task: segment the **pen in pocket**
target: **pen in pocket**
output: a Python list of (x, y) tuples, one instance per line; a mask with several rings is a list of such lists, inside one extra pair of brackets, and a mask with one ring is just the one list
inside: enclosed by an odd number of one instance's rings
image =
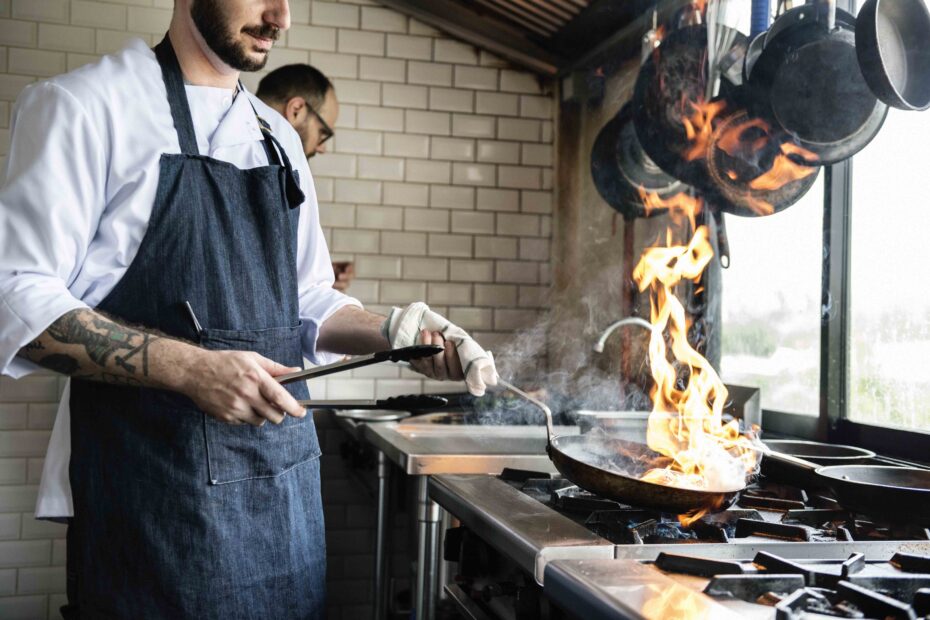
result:
[(184, 301), (183, 304), (191, 320), (196, 333), (198, 340), (202, 335), (203, 329), (197, 318), (195, 313), (189, 301)]

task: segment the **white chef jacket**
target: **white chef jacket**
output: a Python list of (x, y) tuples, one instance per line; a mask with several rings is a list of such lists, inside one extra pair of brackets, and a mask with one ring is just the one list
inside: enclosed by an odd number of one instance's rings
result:
[[(160, 68), (153, 51), (142, 40), (134, 39), (121, 51), (67, 74), (25, 87), (13, 111), (11, 143), (0, 198), (0, 372), (18, 378), (38, 368), (15, 354), (67, 311), (98, 305), (120, 280), (134, 258), (147, 228), (156, 193), (161, 153), (181, 153)], [(300, 207), (296, 258), (303, 352), (313, 363), (326, 363), (333, 358), (315, 349), (320, 325), (340, 307), (361, 303), (331, 288), (334, 280), (328, 249), (320, 227), (316, 192), (299, 137), (286, 120), (251, 94), (230, 89), (186, 85), (186, 90), (200, 153), (244, 169), (269, 165), (253, 107), (268, 122), (297, 171), (306, 202)], [(70, 389), (66, 389), (59, 406), (42, 475), (36, 511), (36, 517), (72, 516), (73, 508), (68, 473), (70, 454)]]

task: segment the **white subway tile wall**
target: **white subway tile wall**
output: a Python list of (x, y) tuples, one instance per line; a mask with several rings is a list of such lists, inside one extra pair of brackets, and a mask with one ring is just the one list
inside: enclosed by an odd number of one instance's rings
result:
[[(498, 58), (370, 0), (291, 0), (292, 26), (273, 51), (265, 72), (242, 75), (251, 90), (266, 71), (288, 63), (310, 62), (332, 77), (342, 108), (330, 152), (311, 159), (322, 221), (334, 259), (354, 261), (357, 275), (349, 290), (375, 312), (422, 299), (474, 334), (488, 348), (504, 343), (513, 331), (533, 324), (547, 303), (551, 227), (554, 101), (547, 84)], [(50, 373), (42, 372), (20, 380), (0, 379), (0, 618), (56, 618), (64, 599), (65, 526), (35, 521), (32, 514), (42, 465), (63, 381)], [(25, 84), (76, 68), (120, 48), (133, 35), (156, 44), (170, 21), (173, 0), (14, 0), (0, 3), (0, 157), (6, 157), (11, 106)], [(324, 457), (324, 497), (329, 525), (330, 617), (359, 617), (367, 612), (367, 582), (359, 581), (353, 566), (370, 573), (370, 541), (352, 529), (366, 525), (367, 495), (347, 480), (331, 487), (326, 472), (341, 468), (339, 457)], [(384, 397), (426, 390), (449, 390), (451, 385), (423, 380), (414, 373), (384, 365), (312, 382), (314, 396), (332, 398)], [(324, 454), (338, 454), (338, 430), (324, 431)]]

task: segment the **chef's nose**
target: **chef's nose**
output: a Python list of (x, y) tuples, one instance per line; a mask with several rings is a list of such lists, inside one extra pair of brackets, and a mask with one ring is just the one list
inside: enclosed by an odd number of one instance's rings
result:
[(287, 30), (290, 26), (290, 13), (288, 0), (268, 0), (266, 4), (266, 9), (263, 15), (263, 20), (278, 27), (282, 31)]

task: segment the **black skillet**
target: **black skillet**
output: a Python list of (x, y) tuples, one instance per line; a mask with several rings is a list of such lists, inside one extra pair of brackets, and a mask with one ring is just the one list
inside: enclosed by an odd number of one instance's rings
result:
[[(636, 83), (633, 101), (633, 115), (636, 132), (646, 154), (664, 170), (679, 179), (696, 187), (703, 195), (712, 211), (720, 211), (742, 216), (764, 215), (782, 210), (793, 204), (807, 192), (816, 180), (816, 163), (798, 159), (798, 163), (813, 165), (812, 174), (773, 190), (753, 188), (753, 181), (769, 170), (778, 155), (781, 143), (792, 139), (776, 125), (768, 123), (769, 140), (766, 148), (747, 157), (745, 153), (715, 148), (716, 140), (711, 139), (711, 148), (689, 162), (687, 155), (690, 144), (684, 122), (695, 112), (688, 102), (704, 100), (707, 34), (704, 26), (687, 26), (667, 35), (657, 50), (644, 62)], [(751, 91), (740, 86), (716, 100), (726, 105), (715, 124), (715, 133), (737, 122), (754, 101)], [(752, 143), (755, 136), (747, 135), (747, 142)], [(759, 208), (763, 204), (772, 208)]]
[(847, 159), (865, 147), (879, 131), (887, 114), (887, 106), (872, 93), (858, 64), (853, 17), (835, 9), (835, 0), (817, 0), (817, 2), (790, 10), (776, 20), (774, 36), (767, 36), (764, 48), (753, 66), (749, 81), (753, 97), (754, 113), (770, 119), (784, 129), (798, 145), (818, 156), (821, 164), (831, 164)]
[(858, 60), (865, 79), (872, 92), (882, 101), (891, 106), (906, 110), (924, 110), (930, 107), (930, 12), (924, 0), (867, 0), (860, 10), (855, 29), (855, 41)]
[(812, 483), (830, 489), (843, 507), (859, 512), (881, 514), (892, 519), (930, 521), (930, 470), (891, 466), (857, 465), (819, 466), (807, 460), (776, 452), (765, 452), (764, 459), (780, 461), (775, 478), (802, 484)]
[(667, 174), (652, 161), (642, 148), (632, 122), (632, 106), (628, 102), (601, 130), (596, 138), (591, 155), (591, 173), (597, 190), (607, 203), (627, 220), (654, 215), (661, 211), (654, 210), (647, 213), (643, 205), (640, 189), (649, 193), (655, 193), (664, 200), (689, 189), (683, 184)]

